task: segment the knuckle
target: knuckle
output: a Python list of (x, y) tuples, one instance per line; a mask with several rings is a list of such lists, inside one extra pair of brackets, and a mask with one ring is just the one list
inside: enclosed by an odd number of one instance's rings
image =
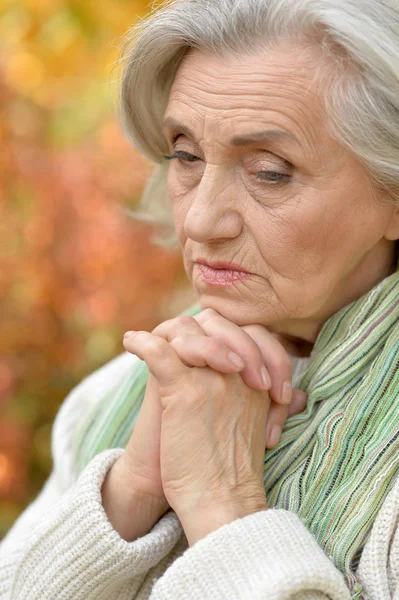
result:
[(152, 334), (156, 335), (160, 334), (170, 327), (172, 320), (170, 319), (165, 321), (164, 321), (158, 325), (152, 330)]
[(177, 336), (176, 336), (169, 342), (172, 347), (180, 348), (186, 346), (187, 342), (188, 341), (187, 336), (179, 335)]
[(152, 336), (148, 341), (148, 351), (153, 355), (157, 355), (164, 354), (167, 350), (169, 346), (168, 342), (167, 342), (162, 338), (154, 336)]
[(178, 327), (183, 327), (188, 325), (192, 325), (194, 321), (193, 317), (186, 315), (180, 315), (173, 320), (173, 324)]
[(213, 309), (212, 308), (208, 308), (203, 311), (202, 310), (202, 315), (207, 318), (211, 318), (219, 316), (219, 313)]
[(212, 354), (218, 354), (226, 348), (224, 344), (221, 342), (213, 338), (209, 337), (204, 340), (205, 347), (208, 352)]

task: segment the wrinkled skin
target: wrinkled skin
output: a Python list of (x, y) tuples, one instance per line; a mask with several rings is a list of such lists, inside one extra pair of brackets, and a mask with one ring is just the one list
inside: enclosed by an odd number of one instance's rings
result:
[[(170, 152), (183, 151), (198, 159), (190, 161), (180, 158), (169, 161), (168, 190), (185, 266), (202, 308), (212, 308), (239, 326), (260, 322), (287, 342), (287, 349), (305, 341), (313, 344), (324, 321), (342, 307), (365, 293), (394, 270), (394, 242), (399, 236), (399, 220), (396, 210), (385, 202), (373, 186), (365, 170), (355, 157), (332, 138), (327, 129), (328, 120), (312, 80), (316, 71), (309, 55), (291, 46), (283, 49), (262, 52), (246, 57), (219, 58), (201, 50), (190, 50), (183, 59), (172, 88), (165, 116), (193, 130), (191, 135), (178, 126), (165, 125)], [(234, 261), (253, 273), (252, 277), (226, 288), (211, 288), (201, 279), (196, 260), (201, 257), (210, 260)], [(232, 145), (231, 137), (277, 128), (296, 137), (276, 137), (246, 145)]]
[[(324, 321), (342, 307), (359, 297), (395, 270), (395, 241), (399, 236), (399, 220), (396, 209), (383, 201), (361, 164), (332, 138), (327, 129), (328, 120), (313, 84), (315, 62), (297, 48), (285, 48), (245, 57), (222, 59), (198, 50), (190, 50), (179, 67), (166, 111), (165, 133), (171, 153), (184, 152), (169, 163), (168, 188), (185, 267), (203, 311), (194, 318), (176, 318), (162, 324), (152, 332), (133, 332), (123, 340), (126, 349), (146, 361), (151, 374), (142, 413), (123, 457), (122, 480), (128, 472), (132, 486), (155, 499), (154, 522), (169, 505), (177, 512), (190, 545), (224, 524), (267, 507), (263, 483), (264, 432), (273, 422), (283, 426), (288, 410), (281, 402), (281, 384), (292, 375), (289, 354), (308, 355)], [(253, 275), (228, 287), (210, 287), (200, 276), (197, 259), (212, 261), (234, 261)], [(232, 143), (231, 137), (278, 128), (286, 134), (247, 144)], [(266, 364), (272, 381), (271, 391), (260, 387), (260, 364)], [(246, 368), (237, 370), (227, 362), (229, 349), (241, 356)]]

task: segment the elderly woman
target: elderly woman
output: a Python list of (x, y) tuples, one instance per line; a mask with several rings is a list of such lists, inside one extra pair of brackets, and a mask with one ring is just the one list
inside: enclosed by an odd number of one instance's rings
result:
[(182, 316), (162, 323), (152, 332), (127, 332), (124, 341), (125, 353), (82, 382), (65, 400), (53, 429), (53, 472), (40, 495), (18, 520), (0, 547), (0, 596), (1, 600), (244, 599), (381, 600), (399, 598), (399, 431), (396, 402), (399, 390), (399, 275), (397, 268), (399, 161), (399, 6), (396, 0), (174, 0), (136, 27), (127, 51), (121, 101), (123, 124), (133, 143), (158, 165), (143, 196), (144, 213), (173, 228), (198, 302)]

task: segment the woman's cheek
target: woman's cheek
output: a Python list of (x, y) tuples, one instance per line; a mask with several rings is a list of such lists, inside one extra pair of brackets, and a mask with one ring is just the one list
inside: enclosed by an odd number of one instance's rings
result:
[(168, 182), (168, 194), (170, 203), (172, 208), (172, 212), (176, 231), (180, 240), (181, 236), (185, 237), (184, 230), (184, 225), (186, 217), (192, 203), (192, 197), (196, 190), (183, 182), (180, 177), (173, 176), (173, 173), (169, 175)]
[(169, 173), (168, 180), (168, 197), (170, 204), (172, 208), (173, 217), (176, 225), (179, 220), (182, 210), (182, 206), (184, 198), (184, 193), (181, 187), (177, 182), (173, 176)]

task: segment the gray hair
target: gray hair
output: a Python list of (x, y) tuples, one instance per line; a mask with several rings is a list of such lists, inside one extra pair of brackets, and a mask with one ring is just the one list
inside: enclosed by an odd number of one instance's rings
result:
[(387, 193), (388, 201), (399, 204), (399, 0), (168, 0), (159, 9), (153, 8), (151, 14), (128, 32), (121, 60), (125, 63), (120, 90), (120, 119), (127, 138), (156, 165), (141, 197), (141, 210), (127, 213), (136, 219), (164, 226), (162, 235), (154, 238), (155, 244), (174, 247), (177, 241), (167, 191), (168, 162), (163, 157), (169, 150), (162, 129), (162, 122), (175, 76), (182, 59), (189, 48), (209, 50), (220, 56), (247, 54), (262, 47), (276, 47), (285, 40), (302, 42), (310, 48), (318, 44), (325, 58), (334, 68), (326, 69), (325, 61), (316, 72), (322, 100), (329, 116), (329, 132), (340, 144), (350, 150), (364, 166), (374, 184)]

